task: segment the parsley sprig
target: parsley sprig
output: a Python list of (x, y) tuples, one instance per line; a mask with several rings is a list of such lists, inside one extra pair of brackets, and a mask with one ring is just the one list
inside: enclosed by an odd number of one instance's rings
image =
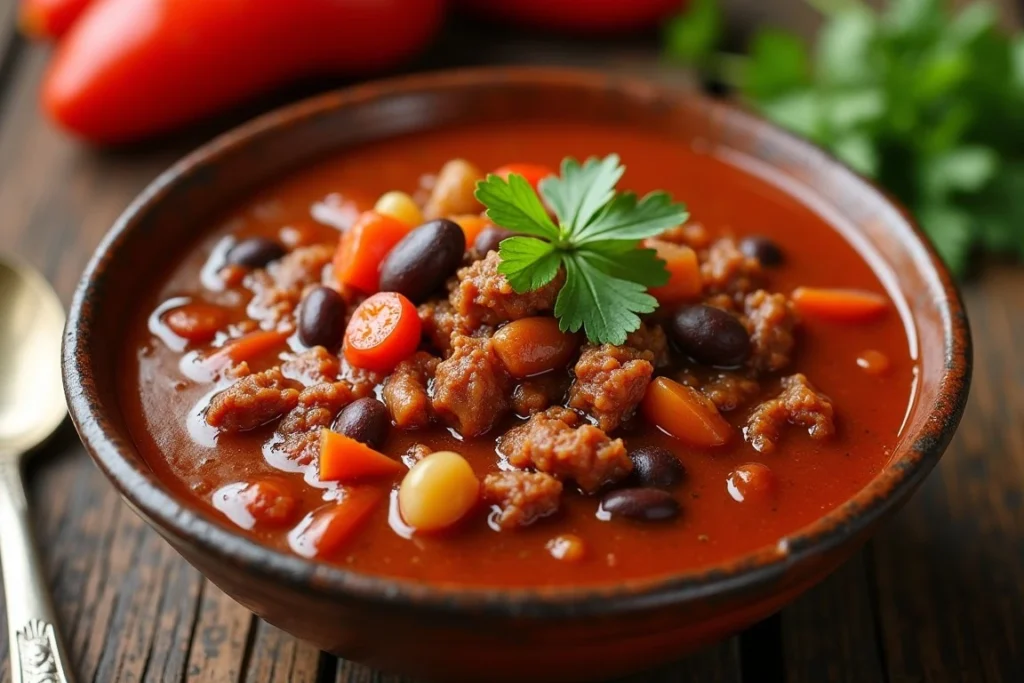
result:
[(487, 208), (487, 217), (497, 225), (522, 234), (501, 241), (499, 270), (518, 294), (533, 291), (550, 283), (564, 267), (566, 280), (556, 299), (554, 312), (563, 331), (577, 332), (582, 328), (591, 342), (620, 344), (641, 325), (639, 315), (654, 311), (659, 303), (646, 289), (667, 283), (669, 274), (654, 250), (640, 247), (640, 241), (684, 222), (689, 217), (684, 205), (673, 202), (666, 192), (653, 192), (639, 199), (633, 192), (617, 192), (615, 188), (625, 170), (615, 153), (601, 159), (591, 158), (582, 164), (570, 157), (563, 160), (559, 176), (550, 176), (539, 183), (539, 191), (558, 219), (556, 224), (530, 184), (520, 175), (510, 174), (507, 179), (492, 174), (477, 184), (476, 196)]
[(797, 36), (774, 29), (763, 29), (753, 36), (744, 55), (716, 51), (724, 33), (724, 18), (718, 0), (692, 0), (686, 11), (665, 26), (667, 55), (698, 67), (718, 81), (737, 88), (744, 99), (770, 119), (822, 145), (862, 174), (875, 178), (912, 210), (950, 267), (964, 274), (972, 255), (981, 252), (1010, 253), (1024, 260), (1024, 79), (1024, 34), (1000, 30), (997, 10), (987, 2), (975, 2), (954, 11), (947, 0), (890, 0), (880, 12), (861, 0), (806, 0), (826, 16), (813, 49)]

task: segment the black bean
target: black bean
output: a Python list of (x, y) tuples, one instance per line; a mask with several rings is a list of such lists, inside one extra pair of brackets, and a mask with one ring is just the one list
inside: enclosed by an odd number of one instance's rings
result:
[(515, 236), (516, 233), (496, 226), (489, 226), (480, 232), (474, 242), (473, 248), (481, 258), (485, 257), (489, 251), (498, 251), (500, 242), (510, 237)]
[(345, 407), (335, 419), (333, 425), (333, 430), (376, 449), (380, 449), (384, 444), (390, 425), (390, 415), (384, 404), (379, 400), (367, 397), (358, 399)]
[(782, 250), (775, 242), (768, 238), (763, 236), (750, 236), (741, 240), (739, 247), (742, 253), (749, 257), (757, 259), (764, 267), (773, 267), (779, 265), (783, 262), (784, 258)]
[(307, 347), (322, 346), (331, 351), (336, 351), (340, 346), (345, 327), (346, 302), (338, 292), (326, 286), (317, 286), (310, 290), (302, 300), (298, 313), (297, 328), (299, 340)]
[(282, 257), (286, 253), (284, 248), (276, 242), (270, 239), (262, 237), (254, 237), (239, 241), (228, 250), (226, 260), (228, 264), (245, 266), (251, 268), (261, 268)]
[(654, 446), (637, 448), (629, 454), (634, 466), (634, 478), (644, 486), (659, 488), (672, 488), (679, 484), (685, 476), (685, 468), (677, 457), (666, 449)]
[(454, 273), (461, 263), (465, 249), (465, 236), (461, 228), (454, 222), (444, 219), (437, 219), (421, 225), (409, 233), (392, 249), (381, 265), (379, 286), (381, 290), (401, 293), (414, 302), (421, 303), (443, 284), (448, 277)]
[(681, 350), (697, 362), (706, 365), (725, 367), (734, 367), (743, 363), (749, 355), (751, 346), (749, 336), (746, 329), (737, 317), (721, 309), (703, 304), (684, 306), (674, 314), (668, 327), (673, 339)]
[(671, 519), (679, 514), (679, 504), (670, 494), (663, 490), (655, 488), (627, 488), (613, 491), (604, 496), (599, 510), (613, 517), (618, 516), (648, 521), (654, 521)]

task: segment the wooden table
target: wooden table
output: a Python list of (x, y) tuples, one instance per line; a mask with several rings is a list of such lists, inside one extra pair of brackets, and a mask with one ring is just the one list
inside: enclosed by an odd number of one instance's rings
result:
[[(628, 679), (637, 682), (926, 682), (1024, 682), (1024, 352), (1024, 268), (994, 265), (964, 288), (976, 338), (974, 387), (962, 427), (939, 467), (901, 513), (857, 556), (826, 581), (775, 616), (732, 639), (665, 670)], [(247, 682), (338, 683), (406, 681), (327, 656), (262, 622), (208, 583), (125, 506), (90, 461), (69, 425), (55, 439), (29, 473), (36, 528), (74, 668), (82, 682), (144, 681), (148, 683)], [(261, 108), (326, 86), (306, 86), (170, 140), (121, 151), (93, 151), (53, 130), (39, 116), (36, 93), (48, 56), (46, 48), (25, 44), (13, 35), (11, 1), (0, 8), (0, 248), (20, 254), (45, 272), (66, 303), (91, 251), (132, 196), (185, 150)], [(679, 75), (657, 68), (652, 40), (601, 45), (530, 38), (503, 39), (485, 27), (456, 25), (417, 69), (466, 63), (519, 62), (599, 65), (673, 79)], [(778, 14), (792, 25), (813, 26), (813, 14), (782, 2)], [(749, 22), (769, 15), (758, 0), (734, 1), (739, 16)], [(5, 625), (0, 622), (0, 681), (9, 681)]]

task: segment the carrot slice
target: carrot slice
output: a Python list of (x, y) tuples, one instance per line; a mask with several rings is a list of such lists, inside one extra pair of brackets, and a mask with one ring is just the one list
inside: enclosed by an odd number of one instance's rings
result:
[(338, 481), (349, 483), (363, 479), (395, 475), (403, 469), (402, 464), (360, 442), (344, 435), (323, 427), (321, 431), (320, 444), (319, 472), (321, 481)]
[(839, 322), (858, 323), (872, 321), (882, 316), (889, 308), (889, 301), (883, 296), (876, 293), (863, 290), (831, 288), (798, 287), (793, 291), (791, 298), (798, 312), (804, 316)]
[(648, 292), (662, 304), (671, 304), (692, 299), (701, 293), (702, 283), (699, 264), (696, 252), (690, 247), (650, 238), (644, 242), (644, 246), (656, 250), (658, 258), (664, 261), (670, 277), (668, 283), (662, 286), (650, 288)]
[(642, 403), (643, 413), (649, 421), (672, 436), (697, 447), (712, 447), (724, 445), (732, 436), (732, 427), (720, 414), (714, 404), (695, 389), (678, 383), (664, 377), (658, 377), (649, 385)]
[(509, 175), (514, 173), (523, 176), (532, 187), (537, 190), (539, 182), (545, 178), (557, 174), (554, 170), (547, 166), (538, 164), (522, 163), (515, 163), (505, 165), (495, 170), (494, 174), (507, 179)]
[(285, 343), (288, 335), (280, 331), (268, 331), (260, 330), (229, 341), (206, 358), (207, 362), (215, 363), (229, 361), (235, 365), (244, 361), (252, 361), (262, 355), (274, 350)]
[(384, 498), (386, 492), (376, 487), (345, 488), (344, 496), (338, 504), (322, 507), (312, 512), (288, 535), (289, 545), (295, 553), (307, 558), (322, 557), (328, 556), (340, 549), (361, 527)]
[(492, 225), (491, 221), (483, 216), (475, 214), (465, 214), (452, 216), (449, 218), (460, 226), (465, 236), (465, 240), (467, 248), (472, 246), (479, 235), (484, 229)]
[(335, 276), (340, 284), (353, 287), (365, 293), (372, 293), (379, 290), (379, 266), (390, 250), (410, 231), (410, 226), (394, 217), (383, 215), (373, 211), (368, 211), (361, 214), (355, 222), (341, 237), (333, 262)]
[(413, 353), (419, 345), (421, 334), (421, 323), (416, 307), (404, 296), (395, 292), (381, 292), (366, 299), (353, 313), (345, 332), (344, 355), (351, 365), (363, 369), (387, 372)]

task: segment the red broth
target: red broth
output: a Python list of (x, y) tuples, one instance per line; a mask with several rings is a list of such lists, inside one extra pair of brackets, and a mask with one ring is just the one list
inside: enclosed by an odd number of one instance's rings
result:
[[(783, 248), (784, 264), (768, 271), (767, 290), (788, 293), (800, 286), (859, 289), (890, 298), (875, 272), (836, 228), (747, 160), (717, 154), (715, 149), (619, 127), (560, 123), (510, 123), (434, 131), (346, 150), (268, 186), (232, 208), (174, 263), (166, 277), (151, 283), (129, 328), (121, 384), (122, 405), (136, 446), (159, 477), (178, 497), (268, 546), (289, 553), (289, 535), (307, 513), (324, 505), (325, 489), (309, 485), (300, 473), (278, 471), (264, 456), (263, 446), (274, 427), (216, 437), (191, 416), (214, 388), (181, 373), (182, 354), (200, 346), (152, 332), (153, 313), (175, 297), (211, 300), (227, 308), (232, 322), (245, 319), (245, 289), (213, 295), (203, 289), (201, 272), (224, 237), (268, 236), (280, 240), (283, 228), (300, 225), (306, 240), (335, 244), (339, 230), (316, 219), (349, 222), (356, 211), (370, 208), (378, 196), (390, 190), (414, 191), (424, 174), (435, 173), (449, 158), (466, 158), (485, 170), (520, 161), (557, 167), (562, 158), (619, 153), (627, 171), (619, 186), (640, 193), (662, 188), (687, 205), (694, 220), (715, 235), (767, 235)], [(677, 519), (656, 523), (598, 519), (596, 497), (567, 492), (560, 513), (518, 530), (496, 532), (480, 513), (442, 534), (403, 534), (389, 492), (400, 479), (380, 487), (381, 496), (351, 537), (323, 560), (363, 573), (469, 585), (522, 586), (606, 583), (700, 569), (767, 546), (837, 507), (873, 478), (888, 460), (911, 400), (915, 363), (904, 322), (892, 302), (877, 320), (855, 324), (804, 318), (799, 325), (794, 359), (782, 374), (804, 373), (835, 405), (836, 435), (829, 440), (813, 440), (802, 427), (789, 426), (774, 453), (760, 454), (739, 436), (722, 448), (693, 449), (638, 419), (618, 432), (629, 449), (655, 444), (671, 450), (687, 468), (684, 482), (672, 492), (682, 509)], [(281, 483), (298, 499), (287, 523), (240, 529), (231, 496), (214, 496), (218, 489), (266, 475)], [(480, 476), (498, 469), (495, 438), (517, 420), (510, 418), (497, 429), (476, 439), (459, 439), (441, 425), (413, 433), (391, 428), (383, 451), (395, 457), (415, 442), (462, 453)], [(775, 491), (738, 502), (730, 492), (730, 473), (748, 463), (764, 464), (775, 474)], [(546, 547), (553, 538), (570, 534), (582, 539), (584, 554), (574, 562), (556, 559)], [(765, 379), (756, 402), (778, 393), (778, 377)], [(737, 410), (724, 415), (740, 431), (749, 410)], [(269, 360), (287, 348), (283, 343), (268, 352)]]

